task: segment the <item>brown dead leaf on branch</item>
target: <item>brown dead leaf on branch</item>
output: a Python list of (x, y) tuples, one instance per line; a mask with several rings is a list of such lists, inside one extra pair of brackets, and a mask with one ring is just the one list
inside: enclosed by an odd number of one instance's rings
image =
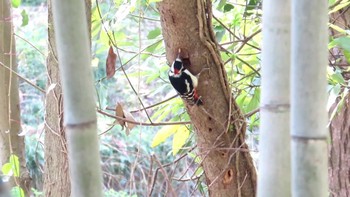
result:
[(106, 74), (108, 79), (114, 76), (115, 72), (115, 68), (117, 55), (114, 53), (113, 48), (111, 45), (108, 52), (108, 55), (106, 61)]
[[(116, 116), (122, 117), (130, 121), (135, 121), (133, 117), (130, 112), (124, 110), (122, 105), (119, 103), (117, 103), (116, 110)], [(117, 119), (117, 122), (122, 126), (123, 130), (125, 126), (126, 130), (126, 134), (129, 135), (130, 131), (137, 125), (127, 122), (126, 121)]]

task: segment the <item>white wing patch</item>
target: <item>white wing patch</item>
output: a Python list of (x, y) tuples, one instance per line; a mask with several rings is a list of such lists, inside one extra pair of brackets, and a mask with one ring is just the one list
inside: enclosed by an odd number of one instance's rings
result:
[(187, 79), (185, 81), (187, 93), (191, 92), (190, 91), (190, 84)]
[(184, 72), (190, 76), (192, 80), (194, 88), (196, 88), (198, 85), (198, 80), (196, 76), (195, 76), (186, 69)]

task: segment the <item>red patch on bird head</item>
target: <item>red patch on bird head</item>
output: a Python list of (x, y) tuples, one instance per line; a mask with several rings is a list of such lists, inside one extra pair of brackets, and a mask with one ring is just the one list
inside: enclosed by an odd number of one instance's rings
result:
[(174, 72), (176, 75), (179, 74), (180, 71), (178, 69), (174, 69)]

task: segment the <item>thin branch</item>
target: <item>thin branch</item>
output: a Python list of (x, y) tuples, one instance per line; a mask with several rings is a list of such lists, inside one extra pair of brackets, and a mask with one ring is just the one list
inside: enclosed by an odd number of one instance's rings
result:
[(171, 185), (171, 181), (168, 176), (164, 168), (161, 163), (156, 156), (157, 155), (153, 155), (153, 157), (156, 162), (159, 166), (159, 168), (167, 182), (168, 186), (169, 187), (172, 194), (172, 196), (176, 196), (176, 194), (173, 189)]
[(12, 73), (16, 75), (18, 77), (26, 82), (36, 89), (45, 94), (47, 92), (33, 83), (29, 81), (29, 80), (22, 76), (18, 73), (7, 66), (1, 62), (0, 61), (0, 65), (7, 69)]
[(260, 111), (260, 108), (258, 108), (249, 112), (244, 115), (246, 119), (247, 118), (248, 118), (252, 116), (256, 113)]
[(141, 17), (137, 15), (132, 14), (128, 14), (131, 15), (133, 17), (134, 17), (147, 20), (159, 22), (161, 21), (159, 19), (155, 19), (147, 17), (141, 16)]
[(99, 109), (97, 109), (97, 112), (101, 114), (109, 117), (112, 118), (126, 122), (137, 125), (142, 126), (157, 126), (174, 125), (178, 125), (191, 124), (193, 123), (189, 121), (179, 122), (165, 122), (153, 123), (155, 122), (149, 123), (134, 121), (130, 120), (126, 118), (114, 115), (107, 113)]
[(45, 57), (47, 56), (40, 50), (30, 42), (26, 39), (19, 35), (15, 33), (14, 34), (15, 36), (21, 39), (27, 43), (31, 46), (42, 55)]
[(261, 76), (259, 72), (248, 63), (244, 60), (238, 57), (238, 56), (234, 57), (246, 65), (252, 70), (259, 76)]
[(126, 53), (137, 54), (138, 57), (141, 53), (142, 54), (152, 56), (158, 58), (163, 58), (166, 56), (164, 55), (157, 55), (152, 53), (146, 52), (141, 52), (143, 50), (140, 50), (140, 52), (138, 52), (128, 50), (118, 47), (118, 49)]
[(262, 31), (260, 28), (259, 30), (255, 32), (251, 35), (243, 40), (242, 44), (241, 45), (235, 52), (236, 55), (242, 48), (243, 48), (245, 44), (248, 44), (248, 41), (252, 40), (251, 39)]
[[(106, 27), (105, 26), (100, 9), (99, 5), (98, 0), (96, 0), (96, 5), (101, 22), (104, 29), (109, 38), (109, 41), (116, 47), (116, 51), (118, 59), (121, 65), (122, 65), (121, 68), (130, 86), (137, 97), (139, 101), (143, 108), (145, 108), (145, 107), (139, 95), (133, 86), (123, 66), (123, 65), (120, 54), (118, 48), (117, 44), (111, 38), (111, 37), (108, 32)], [(144, 110), (147, 117), (152, 124), (152, 121), (147, 111), (145, 110)], [(140, 50), (139, 54), (141, 52)], [(137, 57), (139, 55), (138, 53)]]
[(141, 109), (130, 111), (130, 113), (134, 113), (142, 111), (146, 109), (149, 109), (155, 107), (171, 100), (177, 97), (179, 95), (175, 95), (169, 98), (164, 100), (152, 105), (148, 106), (143, 109)]
[[(231, 34), (238, 40), (238, 41), (243, 42), (247, 39), (241, 40), (243, 39), (241, 39), (236, 35), (234, 34), (236, 33), (232, 32), (230, 28), (229, 28), (216, 17), (213, 15), (212, 15), (215, 20), (221, 25)], [(258, 50), (260, 50), (259, 48), (251, 44), (247, 43), (244, 44), (248, 44), (247, 45)]]

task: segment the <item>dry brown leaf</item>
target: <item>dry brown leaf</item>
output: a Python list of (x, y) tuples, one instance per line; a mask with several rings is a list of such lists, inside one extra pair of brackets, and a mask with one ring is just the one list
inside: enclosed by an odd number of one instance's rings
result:
[[(125, 117), (124, 114), (123, 108), (121, 104), (119, 103), (117, 103), (116, 110), (115, 109), (116, 115), (117, 116), (125, 118), (123, 117)], [(117, 119), (117, 120), (122, 127), (123, 129), (125, 125), (125, 121)]]
[(110, 46), (108, 54), (106, 61), (106, 72), (107, 78), (110, 78), (114, 76), (115, 72), (115, 68), (117, 55), (114, 53), (113, 48), (114, 47)]
[[(122, 117), (130, 121), (134, 121), (135, 123), (135, 120), (130, 112), (127, 111), (123, 109), (123, 106), (119, 103), (117, 103), (116, 110), (116, 116)], [(123, 130), (125, 126), (126, 128), (126, 134), (129, 135), (130, 131), (136, 126), (135, 124), (131, 123), (121, 120), (117, 119), (118, 123), (122, 126)]]
[[(126, 133), (128, 136), (130, 132), (136, 125), (132, 123), (126, 122), (126, 128), (127, 126)], [(126, 111), (124, 111), (125, 118), (130, 121), (135, 121), (135, 120), (130, 112)]]

